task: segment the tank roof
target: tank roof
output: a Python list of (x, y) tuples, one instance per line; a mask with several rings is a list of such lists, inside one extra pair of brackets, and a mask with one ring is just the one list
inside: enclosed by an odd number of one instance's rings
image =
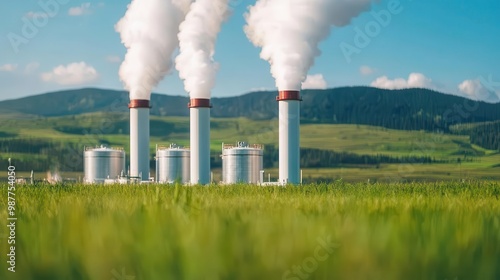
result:
[(189, 148), (188, 146), (184, 146), (178, 145), (174, 143), (171, 143), (171, 144), (167, 146), (161, 145), (157, 145), (157, 150), (189, 150)]
[(232, 144), (226, 144), (222, 143), (222, 150), (233, 149), (254, 149), (263, 150), (264, 148), (264, 146), (260, 144), (253, 144), (251, 145), (246, 142), (239, 141), (241, 142), (237, 142), (236, 145)]
[(101, 146), (91, 147), (85, 147), (85, 151), (124, 151), (124, 148), (122, 147), (108, 147), (104, 145), (99, 145)]

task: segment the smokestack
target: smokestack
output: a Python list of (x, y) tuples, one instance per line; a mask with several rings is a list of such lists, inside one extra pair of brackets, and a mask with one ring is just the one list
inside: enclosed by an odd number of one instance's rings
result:
[(190, 149), (191, 153), (190, 164), (190, 168), (191, 172), (190, 179), (191, 184), (198, 184), (205, 185), (210, 183), (210, 107), (211, 109), (210, 99), (192, 98), (188, 106), (190, 109)]
[(210, 101), (211, 91), (214, 86), (216, 74), (218, 67), (214, 60), (216, 38), (221, 29), (221, 25), (229, 17), (229, 0), (196, 0), (191, 6), (184, 21), (179, 28), (179, 54), (176, 59), (176, 68), (179, 72), (179, 76), (184, 82), (185, 91), (190, 94), (190, 149), (191, 153), (190, 164), (191, 173), (190, 180), (191, 184), (207, 184), (211, 182), (210, 165)]
[(271, 73), (275, 79), (277, 88), (281, 90), (277, 99), (279, 103), (279, 138), (280, 182), (296, 184), (300, 182), (299, 132), (300, 118), (300, 92), (297, 91), (305, 80), (308, 72), (314, 63), (315, 58), (321, 54), (319, 43), (328, 37), (333, 26), (341, 27), (350, 24), (351, 20), (363, 12), (370, 9), (373, 0), (296, 0), (292, 1), (284, 0), (257, 0), (255, 4), (251, 6), (245, 16), (247, 24), (244, 29), (249, 40), (256, 46), (262, 48), (260, 57), (270, 63)]
[(115, 26), (115, 30), (120, 33), (121, 41), (127, 49), (127, 53), (120, 67), (119, 75), (125, 87), (130, 93), (130, 168), (129, 175), (144, 180), (149, 180), (149, 121), (151, 92), (172, 68), (173, 64), (173, 55), (179, 44), (177, 37), (180, 24), (184, 19), (193, 0), (132, 0), (128, 6), (126, 13)]
[(149, 120), (150, 110), (150, 100), (136, 99), (131, 101), (129, 105), (130, 113), (130, 177), (139, 177), (141, 181), (149, 181), (149, 162), (150, 124)]
[(300, 104), (301, 100), (299, 91), (294, 91), (287, 90), (283, 91), (280, 91), (277, 100), (279, 104), (279, 183), (300, 184)]

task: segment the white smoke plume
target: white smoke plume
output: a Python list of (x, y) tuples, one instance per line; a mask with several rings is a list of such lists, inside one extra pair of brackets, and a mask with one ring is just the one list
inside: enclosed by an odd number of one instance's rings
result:
[(230, 15), (229, 0), (198, 0), (192, 4), (189, 12), (186, 17), (185, 21), (181, 24), (178, 36), (180, 44), (180, 52), (176, 60), (176, 68), (179, 72), (180, 77), (184, 82), (185, 90), (189, 93), (191, 98), (200, 98), (209, 99), (211, 91), (215, 84), (216, 75), (218, 68), (218, 64), (214, 62), (215, 46), (217, 36), (221, 29), (221, 25)]
[(144, 99), (149, 100), (153, 89), (172, 69), (173, 63), (173, 54), (178, 46), (178, 41), (177, 36), (180, 24), (184, 19), (193, 0), (132, 0), (125, 15), (115, 26), (115, 30), (120, 33), (122, 42), (128, 50), (119, 72), (120, 78), (123, 82), (126, 89), (130, 91), (130, 99)]
[(318, 46), (320, 42), (328, 37), (332, 26), (342, 27), (349, 24), (354, 17), (371, 8), (372, 0), (259, 0), (254, 6), (250, 7), (248, 12), (245, 16), (247, 23), (245, 27), (245, 32), (250, 41), (256, 46), (262, 48), (260, 56), (271, 64), (271, 73), (276, 81), (276, 86), (281, 90), (300, 90), (302, 82), (306, 79), (309, 69), (313, 66), (315, 58), (321, 54)]

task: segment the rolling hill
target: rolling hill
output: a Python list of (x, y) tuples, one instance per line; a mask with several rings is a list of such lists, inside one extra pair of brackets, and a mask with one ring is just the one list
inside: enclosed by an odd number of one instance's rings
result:
[[(423, 89), (388, 90), (366, 87), (344, 87), (325, 90), (306, 90), (302, 92), (301, 118), (303, 123), (356, 124), (364, 124), (404, 130), (438, 130), (447, 131), (449, 126), (461, 123), (483, 122), (500, 120), (500, 103), (495, 104), (473, 101), (460, 97)], [(55, 92), (0, 102), (0, 114), (23, 114), (47, 117), (75, 115), (97, 112), (127, 112), (128, 92), (88, 88), (84, 89)], [(213, 98), (212, 116), (216, 118), (232, 118), (243, 117), (255, 120), (266, 120), (277, 118), (276, 92), (254, 92), (239, 96), (224, 98)], [(189, 97), (152, 94), (153, 107), (151, 113), (155, 116), (189, 116), (187, 105)]]

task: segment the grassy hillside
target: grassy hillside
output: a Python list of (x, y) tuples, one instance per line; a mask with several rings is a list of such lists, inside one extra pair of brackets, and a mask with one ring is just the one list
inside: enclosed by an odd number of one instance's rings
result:
[[(360, 125), (304, 124), (301, 127), (301, 147), (346, 151), (361, 154), (407, 155), (412, 154), (427, 155), (441, 159), (446, 159), (460, 156), (465, 153), (472, 156), (482, 156), (494, 152), (469, 144), (468, 136), (443, 134), (420, 131), (405, 131)], [(73, 143), (80, 143), (90, 146), (97, 145), (102, 142), (128, 149), (129, 139), (129, 125), (128, 114), (96, 113), (76, 116), (47, 118), (41, 117), (14, 121), (15, 125), (4, 126), (0, 127), (0, 133), (9, 136), (3, 138), (43, 139)], [(211, 121), (211, 148), (213, 152), (220, 152), (222, 142), (231, 143), (238, 141), (244, 141), (269, 145), (276, 145), (278, 141), (278, 120), (251, 120), (244, 118), (228, 118), (220, 119), (214, 117)], [(164, 117), (152, 116), (151, 121), (151, 153), (157, 144), (177, 143), (183, 145), (189, 145), (189, 118), (183, 117)], [(0, 116), (0, 122), (5, 120), (4, 116)]]
[[(301, 107), (301, 120), (308, 123), (353, 124), (361, 124), (408, 130), (447, 131), (449, 126), (459, 123), (467, 123), (500, 120), (500, 103), (494, 104), (473, 101), (463, 98), (423, 89), (388, 90), (366, 87), (346, 87), (324, 90), (305, 90), (301, 93), (303, 100)], [(56, 92), (19, 99), (0, 102), (0, 112), (10, 112), (42, 116), (64, 116), (100, 112), (127, 112), (128, 96), (127, 92), (88, 88), (84, 89)], [(254, 92), (239, 96), (224, 98), (212, 98), (212, 116), (218, 118), (235, 118), (242, 117), (255, 120), (270, 120), (278, 116), (275, 98), (278, 92)], [(187, 96), (172, 96), (153, 94), (151, 101), (153, 106), (151, 113), (156, 116), (188, 116), (189, 112), (187, 106), (189, 100)]]
[[(354, 166), (350, 165), (337, 165), (333, 168), (306, 168), (303, 175), (306, 180), (329, 180), (342, 178), (350, 181), (383, 180), (424, 180), (429, 181), (440, 180), (455, 180), (467, 178), (500, 179), (500, 153), (469, 144), (469, 136), (431, 133), (420, 131), (409, 131), (391, 130), (384, 128), (359, 125), (305, 124), (301, 126), (301, 147), (351, 153), (358, 155), (386, 155), (394, 157), (429, 157), (436, 161), (446, 162), (441, 164), (386, 164)], [(128, 114), (120, 113), (94, 113), (74, 116), (56, 117), (31, 117), (13, 120), (0, 115), (0, 122), (4, 124), (10, 120), (13, 124), (0, 127), (0, 142), (15, 139), (0, 147), (0, 157), (4, 160), (10, 156), (19, 162), (19, 169), (26, 165), (26, 171), (36, 168), (36, 162), (48, 162), (49, 166), (39, 169), (44, 172), (37, 176), (45, 176), (45, 169), (68, 166), (73, 168), (82, 165), (82, 146), (94, 146), (104, 143), (111, 146), (119, 146), (129, 150), (128, 121)], [(211, 122), (211, 147), (214, 160), (219, 158), (222, 142), (229, 143), (240, 141), (265, 144), (267, 148), (266, 153), (271, 153), (278, 142), (278, 120), (251, 120), (244, 118), (214, 118)], [(150, 154), (154, 154), (156, 144), (167, 145), (172, 142), (189, 146), (189, 119), (185, 117), (165, 117), (153, 116), (151, 120), (151, 139)], [(44, 142), (53, 143), (51, 147), (58, 152), (59, 147), (66, 149), (64, 153), (51, 153), (49, 149), (40, 144)], [(268, 170), (274, 179), (277, 175), (276, 166)], [(214, 169), (216, 181), (220, 179), (220, 170)], [(72, 173), (69, 177), (79, 177)]]

